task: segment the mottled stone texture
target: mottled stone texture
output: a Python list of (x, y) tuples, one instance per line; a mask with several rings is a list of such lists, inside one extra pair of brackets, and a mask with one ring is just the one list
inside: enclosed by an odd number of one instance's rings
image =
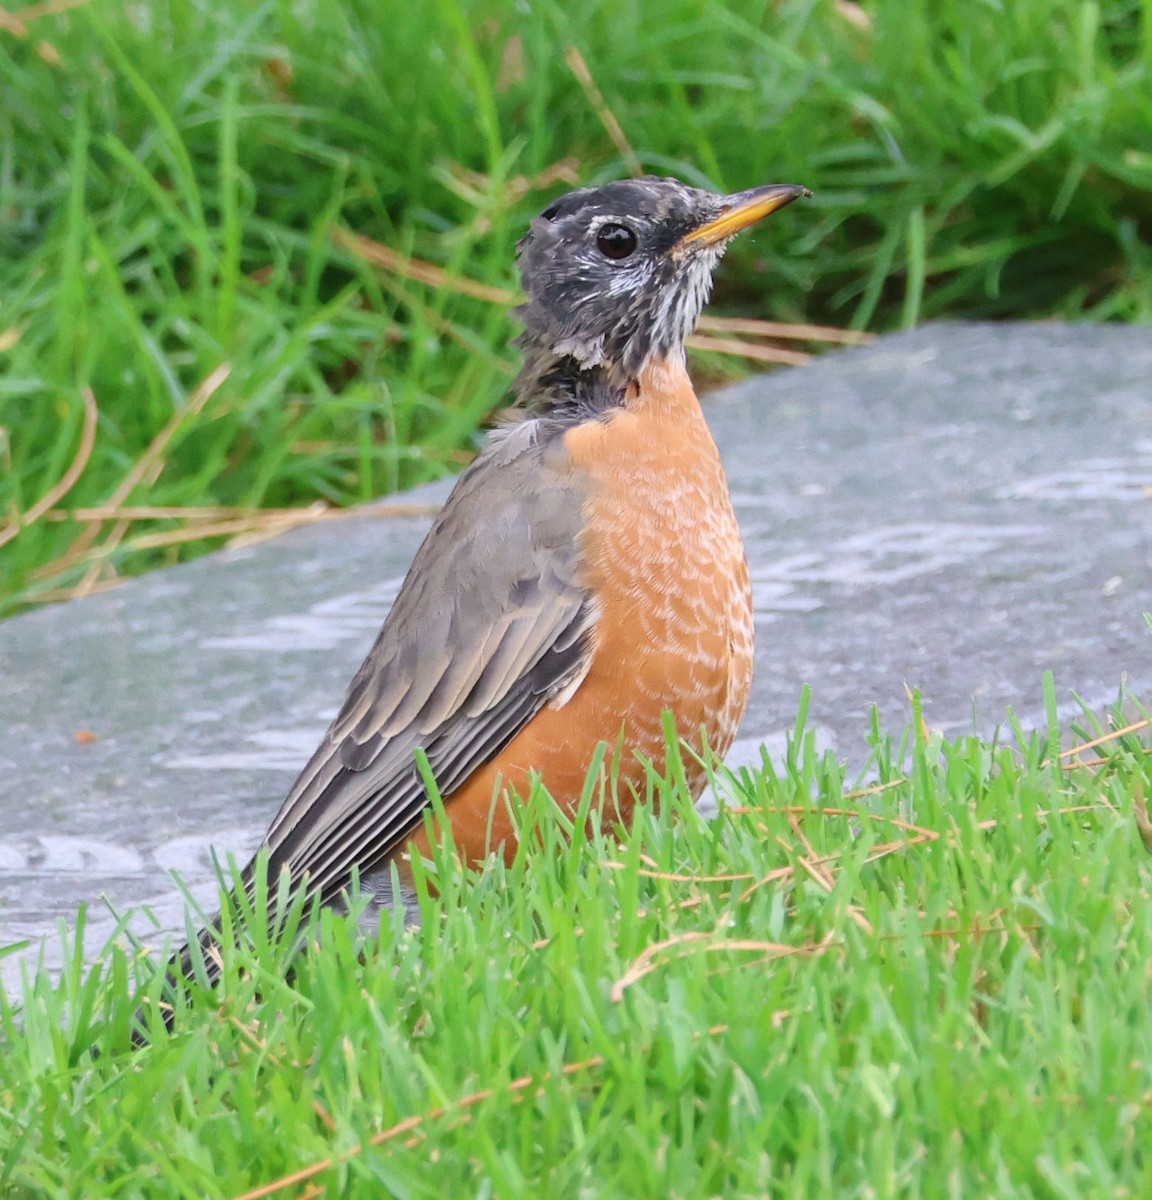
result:
[[(1042, 722), (1041, 673), (1054, 670), (1063, 714), (1112, 703), (1124, 678), (1135, 695), (1152, 700), (1152, 636), (1141, 614), (1152, 608), (1152, 338), (1144, 328), (1043, 325), (933, 325), (727, 389), (708, 398), (707, 412), (727, 465), (748, 548), (757, 606), (757, 678), (736, 754), (746, 761), (764, 741), (779, 750), (805, 683), (813, 687), (810, 728), (850, 763), (864, 764), (870, 707), (897, 733), (909, 713), (905, 686), (923, 689), (927, 722), (950, 733), (994, 730), (1010, 707), (1025, 725)], [(146, 903), (164, 927), (181, 926), (184, 901), (166, 873), (173, 868), (201, 895), (213, 895), (209, 848), (243, 855), (253, 845), (325, 726), (381, 621), (430, 519), (366, 513), (314, 526), (256, 546), (155, 573), (111, 593), (25, 615), (0, 626), (0, 945), (39, 935), (90, 901), (89, 944), (94, 950), (114, 922), (99, 901), (105, 894), (117, 911)], [(448, 489), (440, 484), (410, 497), (435, 503)], [(0, 964), (11, 979), (15, 959)]]

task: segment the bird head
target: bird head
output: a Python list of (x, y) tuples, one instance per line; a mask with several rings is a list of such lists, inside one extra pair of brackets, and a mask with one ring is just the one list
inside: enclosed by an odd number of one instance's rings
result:
[(613, 182), (597, 188), (582, 188), (561, 197), (536, 218), (518, 246), (518, 262), (527, 301), (516, 311), (526, 328), (518, 343), (525, 349), (527, 373), (549, 361), (571, 358), (582, 370), (604, 365), (617, 383), (637, 379), (646, 364), (682, 355), (684, 341), (692, 332), (711, 288), (712, 275), (732, 236), (810, 191), (797, 185), (769, 185), (723, 196), (686, 186), (675, 179), (649, 177)]

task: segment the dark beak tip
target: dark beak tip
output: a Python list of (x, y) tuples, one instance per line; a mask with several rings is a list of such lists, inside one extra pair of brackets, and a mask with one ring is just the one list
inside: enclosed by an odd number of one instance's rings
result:
[(779, 191), (789, 197), (789, 199), (812, 198), (813, 192), (806, 185), (780, 185)]
[(807, 186), (795, 184), (772, 184), (759, 188), (752, 189), (741, 196), (753, 197), (759, 195), (766, 197), (770, 196), (778, 198), (779, 207), (783, 207), (799, 199), (809, 199), (813, 197), (813, 192)]

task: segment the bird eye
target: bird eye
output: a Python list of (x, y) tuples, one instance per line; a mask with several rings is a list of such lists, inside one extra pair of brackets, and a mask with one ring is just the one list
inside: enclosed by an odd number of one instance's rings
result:
[(622, 260), (630, 256), (637, 248), (637, 236), (631, 229), (623, 225), (614, 223), (606, 223), (599, 228), (596, 241), (599, 251), (608, 258), (614, 260)]

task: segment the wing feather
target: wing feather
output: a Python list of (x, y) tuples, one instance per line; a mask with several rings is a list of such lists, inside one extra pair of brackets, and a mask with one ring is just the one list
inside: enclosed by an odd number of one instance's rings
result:
[(344, 704), (317, 751), (289, 793), (266, 837), (272, 873), (285, 869), (327, 900), (347, 884), (354, 867), (365, 873), (395, 851), (419, 825), (428, 800), (413, 757), (423, 749), (442, 793), (448, 794), (507, 745), (543, 705), (585, 673), (596, 608), (582, 581), (579, 554), (584, 482), (566, 455), (561, 437), (528, 420), (491, 444), (462, 476), (417, 555), (379, 637), (351, 685)]

